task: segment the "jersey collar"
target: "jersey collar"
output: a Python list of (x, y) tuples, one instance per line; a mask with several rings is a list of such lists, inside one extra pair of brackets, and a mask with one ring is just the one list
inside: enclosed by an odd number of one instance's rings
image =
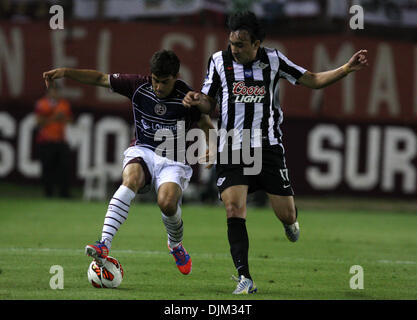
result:
[[(264, 47), (259, 47), (255, 58), (254, 60), (242, 66), (244, 66), (244, 67), (248, 66), (249, 67), (253, 65), (254, 63), (262, 61), (261, 60), (261, 55), (264, 49), (262, 48)], [(227, 52), (230, 57), (234, 62), (238, 63), (233, 56), (231, 52), (231, 50), (230, 45), (228, 45)]]

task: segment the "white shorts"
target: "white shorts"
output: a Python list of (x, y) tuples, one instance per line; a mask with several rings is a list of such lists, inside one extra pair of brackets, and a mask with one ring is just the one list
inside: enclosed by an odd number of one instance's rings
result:
[[(123, 170), (128, 162), (139, 157), (145, 161), (152, 179), (152, 183), (157, 193), (161, 184), (168, 182), (173, 182), (179, 185), (182, 191), (186, 189), (193, 173), (192, 168), (188, 165), (159, 156), (154, 152), (147, 148), (139, 146), (132, 146), (125, 150), (123, 164)], [(139, 190), (139, 193), (143, 193), (144, 190)], [(145, 189), (146, 185), (143, 189)]]

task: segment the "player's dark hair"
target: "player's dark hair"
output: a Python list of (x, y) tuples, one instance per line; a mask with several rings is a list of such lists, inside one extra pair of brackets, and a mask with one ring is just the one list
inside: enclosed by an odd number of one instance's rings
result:
[(158, 77), (162, 77), (171, 75), (175, 77), (178, 73), (180, 68), (180, 60), (173, 51), (167, 50), (162, 50), (155, 52), (151, 59), (150, 64), (151, 73)]
[(253, 12), (249, 11), (241, 11), (243, 12), (238, 12), (231, 15), (228, 20), (228, 28), (233, 32), (240, 30), (246, 30), (249, 34), (251, 38), (252, 43), (259, 39), (261, 43), (265, 38), (266, 34), (262, 26), (259, 22), (256, 16)]

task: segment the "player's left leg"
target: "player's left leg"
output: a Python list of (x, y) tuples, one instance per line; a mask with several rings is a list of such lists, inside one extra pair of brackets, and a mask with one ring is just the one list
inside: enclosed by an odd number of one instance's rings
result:
[(182, 244), (183, 238), (183, 227), (182, 212), (180, 204), (181, 203), (182, 191), (181, 187), (176, 182), (165, 182), (159, 186), (157, 197), (158, 206), (160, 207), (162, 219), (168, 236), (168, 246), (170, 253), (174, 256), (177, 266), (181, 273), (186, 275), (190, 273), (192, 268), (192, 260)]
[(257, 178), (258, 183), (267, 194), (270, 200), (271, 205), (277, 218), (282, 222), (288, 239), (292, 242), (296, 242), (299, 237), (299, 225), (297, 221), (297, 210), (294, 201), (294, 192), (291, 185), (289, 171), (286, 165), (283, 149), (279, 147), (271, 147), (269, 148), (263, 148), (263, 166), (260, 174)]
[(296, 242), (298, 240), (300, 231), (299, 226), (297, 219), (297, 209), (295, 205), (293, 196), (284, 196), (276, 195), (268, 193), (269, 198), (273, 209), (276, 216), (283, 224), (286, 234), (287, 238), (292, 242)]
[(182, 244), (183, 238), (183, 225), (181, 205), (183, 191), (187, 188), (190, 179), (192, 175), (192, 170), (190, 166), (179, 162), (173, 162), (164, 158), (157, 158), (155, 170), (155, 188), (157, 195), (158, 204), (161, 210), (162, 219), (168, 235), (168, 247), (176, 262), (178, 269), (185, 275), (190, 273), (192, 268), (192, 264), (190, 256)]
[(158, 191), (157, 200), (158, 205), (161, 210), (162, 220), (166, 228), (168, 236), (168, 243), (170, 247), (175, 247), (182, 242), (183, 238), (183, 230), (182, 213), (181, 208), (179, 203), (182, 195), (182, 191), (178, 184), (171, 182), (164, 182), (160, 187)]

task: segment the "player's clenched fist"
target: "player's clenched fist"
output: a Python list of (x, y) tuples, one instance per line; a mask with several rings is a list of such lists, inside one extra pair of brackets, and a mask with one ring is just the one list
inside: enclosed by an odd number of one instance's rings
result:
[(57, 68), (59, 69), (54, 69), (43, 73), (43, 79), (44, 77), (46, 87), (49, 88), (50, 85), (53, 84), (53, 80), (56, 79), (63, 78), (65, 74), (65, 69), (63, 68)]
[(212, 98), (200, 92), (190, 91), (184, 96), (182, 104), (187, 108), (193, 107), (197, 107), (202, 113), (204, 113), (208, 114), (212, 109), (215, 105), (215, 100)]
[(190, 107), (195, 106), (200, 104), (202, 94), (198, 92), (190, 91), (186, 94), (186, 95), (183, 100), (183, 105), (186, 107)]

